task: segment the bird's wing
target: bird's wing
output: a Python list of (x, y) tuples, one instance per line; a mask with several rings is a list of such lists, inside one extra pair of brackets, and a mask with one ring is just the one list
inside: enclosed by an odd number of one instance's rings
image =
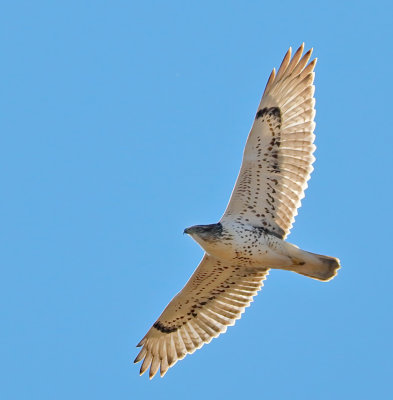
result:
[(313, 84), (316, 59), (309, 63), (312, 49), (303, 55), (303, 44), (291, 58), (291, 47), (287, 52), (277, 73), (273, 70), (267, 84), (245, 147), (241, 169), (230, 200), (222, 219), (227, 217), (265, 228), (268, 232), (284, 239), (290, 230), (311, 174), (315, 147), (313, 143), (315, 137), (313, 133), (315, 126), (314, 120), (315, 110), (314, 88)]
[(154, 376), (160, 367), (161, 376), (178, 361), (210, 341), (221, 333), (224, 333), (229, 325), (233, 325), (243, 312), (263, 285), (263, 281), (268, 273), (268, 269), (256, 271), (228, 264), (205, 254), (199, 265), (183, 289), (170, 302), (161, 315), (138, 345), (143, 347), (134, 362), (143, 361), (140, 371), (141, 375), (150, 367), (150, 379)]

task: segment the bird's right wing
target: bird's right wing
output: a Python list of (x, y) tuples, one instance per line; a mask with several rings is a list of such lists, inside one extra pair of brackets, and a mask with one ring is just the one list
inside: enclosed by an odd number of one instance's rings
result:
[(143, 361), (140, 371), (141, 375), (150, 367), (150, 378), (154, 377), (160, 366), (161, 376), (178, 361), (202, 346), (213, 338), (226, 331), (227, 327), (235, 323), (260, 289), (269, 270), (256, 270), (229, 264), (205, 254), (199, 265), (185, 286), (172, 300), (161, 315), (138, 345), (143, 347), (134, 362)]

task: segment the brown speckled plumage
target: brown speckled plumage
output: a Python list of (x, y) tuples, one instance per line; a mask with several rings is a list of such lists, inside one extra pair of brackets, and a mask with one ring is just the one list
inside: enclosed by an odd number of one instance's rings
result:
[(306, 252), (284, 241), (290, 230), (312, 171), (314, 144), (314, 71), (316, 60), (310, 62), (311, 50), (303, 54), (303, 44), (291, 58), (291, 49), (287, 52), (276, 76), (274, 69), (270, 76), (245, 147), (241, 169), (225, 213), (217, 224), (193, 226), (185, 230), (206, 252), (201, 262), (185, 286), (172, 300), (138, 345), (141, 349), (134, 362), (142, 361), (141, 375), (150, 367), (149, 377), (153, 377), (160, 368), (161, 377), (177, 362), (223, 332), (238, 319), (260, 289), (270, 268), (289, 270), (318, 280), (327, 281), (334, 277), (340, 265), (338, 259)]

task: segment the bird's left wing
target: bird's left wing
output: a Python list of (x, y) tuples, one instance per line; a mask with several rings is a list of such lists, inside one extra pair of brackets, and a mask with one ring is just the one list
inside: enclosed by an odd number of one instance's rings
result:
[(160, 367), (161, 376), (178, 361), (210, 341), (221, 333), (224, 333), (229, 325), (233, 325), (243, 312), (263, 285), (263, 281), (268, 273), (268, 269), (258, 271), (228, 264), (205, 254), (199, 265), (185, 286), (172, 300), (138, 345), (143, 347), (134, 362), (143, 361), (140, 371), (141, 375), (150, 367), (150, 379), (154, 376)]
[(269, 79), (246, 144), (241, 169), (223, 218), (236, 219), (265, 229), (273, 235), (283, 238), (289, 233), (312, 171), (314, 145), (314, 103), (314, 70), (316, 59), (310, 62), (311, 49), (302, 56), (303, 44), (291, 58), (291, 48), (286, 54), (276, 76), (274, 69)]

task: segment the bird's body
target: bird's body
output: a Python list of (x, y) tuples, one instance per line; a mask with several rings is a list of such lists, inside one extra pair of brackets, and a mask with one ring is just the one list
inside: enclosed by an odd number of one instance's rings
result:
[(278, 238), (262, 228), (243, 223), (239, 221), (224, 221), (221, 222), (220, 235), (212, 235), (211, 239), (205, 237), (196, 233), (189, 233), (207, 253), (216, 258), (248, 267), (254, 267), (271, 268), (291, 265), (286, 248), (287, 243)]
[(253, 268), (261, 270), (271, 269), (284, 269), (303, 274), (318, 280), (328, 280), (335, 276), (335, 272), (338, 266), (338, 260), (332, 257), (323, 256), (307, 252), (282, 239), (264, 228), (228, 218), (224, 218), (218, 224), (204, 225), (187, 228), (185, 231), (211, 256), (217, 259), (248, 268)]
[(239, 175), (226, 210), (218, 223), (207, 225), (195, 225), (185, 230), (205, 251), (204, 257), (186, 285), (172, 300), (139, 344), (142, 348), (134, 362), (143, 361), (140, 371), (141, 375), (150, 367), (150, 379), (161, 369), (161, 376), (180, 359), (222, 333), (239, 318), (259, 289), (271, 268), (291, 271), (326, 282), (335, 276), (340, 265), (338, 259), (307, 252), (285, 241), (291, 227), (312, 170), (314, 146), (314, 71), (316, 60), (309, 62), (311, 50), (302, 56), (303, 44), (291, 58), (291, 48), (287, 53), (276, 76), (274, 69), (269, 79), (245, 147), (243, 160)]

